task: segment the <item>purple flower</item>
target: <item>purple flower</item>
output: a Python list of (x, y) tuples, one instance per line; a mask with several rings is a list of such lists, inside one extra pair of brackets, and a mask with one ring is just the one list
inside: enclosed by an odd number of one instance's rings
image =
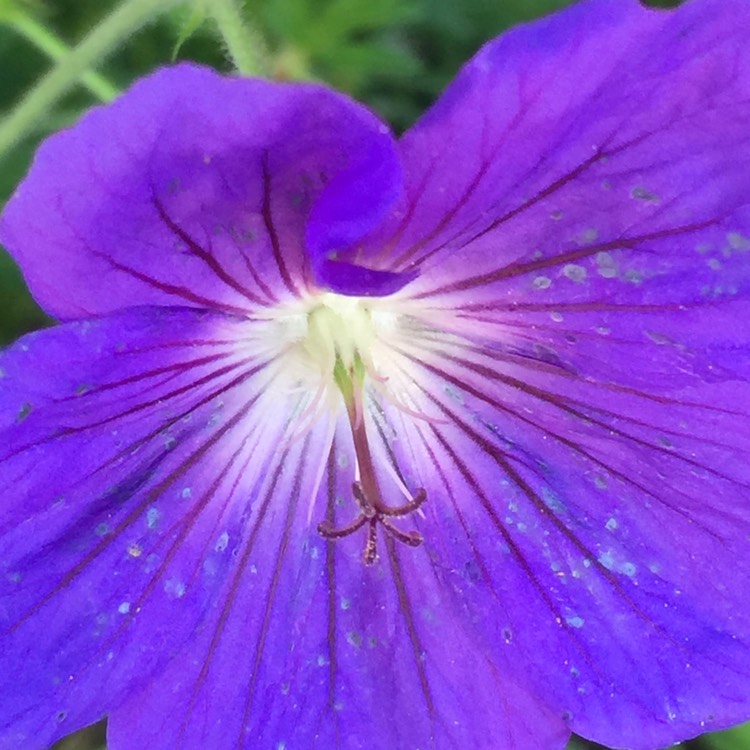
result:
[(491, 42), (470, 62), (431, 111), (399, 141), (369, 111), (325, 87), (230, 79), (190, 64), (162, 70), (46, 142), (3, 216), (1, 234), (41, 305), (63, 324), (24, 338), (0, 357), (0, 748), (36, 748), (108, 714), (111, 747), (413, 750), (562, 748), (571, 730), (616, 747), (651, 748), (750, 718), (750, 467), (750, 61), (747, 0), (690, 0), (676, 12), (646, 10), (633, 0), (590, 0)]

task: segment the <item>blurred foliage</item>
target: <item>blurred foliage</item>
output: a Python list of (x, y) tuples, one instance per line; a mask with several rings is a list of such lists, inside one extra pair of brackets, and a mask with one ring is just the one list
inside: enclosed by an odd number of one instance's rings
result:
[[(417, 118), (480, 45), (509, 26), (564, 6), (571, 0), (365, 0), (248, 0), (243, 9), (248, 23), (266, 39), (269, 71), (279, 79), (312, 78), (322, 80), (366, 102), (401, 132)], [(0, 0), (0, 113), (6, 116), (50, 66), (50, 61), (29, 35), (10, 21), (18, 8), (42, 30), (47, 29), (53, 42), (73, 46), (118, 4), (115, 0)], [(182, 3), (127, 40), (117, 52), (97, 66), (99, 73), (119, 90), (150, 70), (178, 59), (192, 59), (229, 72), (233, 68), (211, 19), (211, 0), (194, 0)], [(95, 99), (86, 87), (78, 86), (65, 96), (28, 134), (24, 141), (3, 158), (0, 173), (0, 200), (4, 202), (27, 169), (36, 146), (45, 135), (74, 121)], [(22, 333), (48, 323), (26, 291), (20, 275), (10, 259), (0, 249), (0, 345), (9, 342)], [(684, 750), (750, 750), (750, 728), (739, 728), (723, 734), (708, 736), (683, 744)], [(56, 750), (102, 750), (104, 743), (104, 726), (99, 724), (59, 743)], [(593, 750), (597, 745), (574, 738), (569, 750)], [(648, 0), (649, 5), (668, 7), (678, 4), (678, 0)]]

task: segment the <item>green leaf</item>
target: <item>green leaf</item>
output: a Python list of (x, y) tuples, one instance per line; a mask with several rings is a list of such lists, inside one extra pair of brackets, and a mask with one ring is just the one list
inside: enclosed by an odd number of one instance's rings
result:
[(172, 50), (171, 58), (172, 62), (176, 60), (183, 46), (207, 20), (208, 15), (205, 2), (192, 3), (188, 8), (189, 12), (182, 14), (182, 18), (178, 30), (178, 35)]

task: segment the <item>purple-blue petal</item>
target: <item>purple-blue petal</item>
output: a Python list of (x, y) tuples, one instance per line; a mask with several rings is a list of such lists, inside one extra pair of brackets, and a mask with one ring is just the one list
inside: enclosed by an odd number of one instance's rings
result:
[[(427, 551), (382, 546), (382, 564), (369, 568), (361, 562), (362, 539), (326, 543), (315, 530), (318, 521), (348, 522), (354, 504), (350, 495), (354, 469), (348, 423), (343, 418), (330, 452), (324, 422), (297, 440), (283, 440), (293, 402), (281, 413), (277, 395), (262, 388), (265, 367), (247, 352), (248, 323), (242, 319), (178, 309), (146, 308), (101, 319), (73, 323), (26, 337), (0, 359), (5, 378), (15, 385), (2, 393), (1, 493), (12, 498), (0, 518), (0, 742), (42, 748), (69, 731), (109, 714), (111, 747), (153, 744), (169, 747), (276, 747), (285, 742), (311, 748), (482, 746), (489, 732), (506, 746), (562, 748), (568, 733), (563, 721), (510, 673), (492, 651), (477, 646), (461, 612), (442, 611), (449, 595), (429, 573), (436, 563)], [(325, 468), (316, 498), (317, 467)]]
[(380, 139), (374, 139), (371, 145), (351, 167), (335, 176), (325, 187), (313, 206), (306, 230), (307, 246), (319, 285), (337, 293), (356, 296), (384, 296), (397, 291), (416, 277), (415, 271), (396, 272), (369, 267), (368, 263), (376, 260), (377, 253), (363, 253), (360, 241), (387, 219), (403, 195), (403, 178), (398, 154), (391, 133), (384, 127)]
[(620, 355), (631, 359), (635, 373), (629, 382), (614, 368), (612, 378), (594, 377), (512, 352), (471, 350), (446, 337), (442, 350), (434, 341), (405, 350), (402, 364), (421, 392), (415, 406), (429, 418), (418, 422), (390, 408), (383, 432), (399, 436), (389, 444), (397, 469), (416, 475), (414, 482), (427, 490), (426, 520), (421, 529), (436, 561), (433, 573), (450, 597), (445, 609), (471, 613), (464, 624), (475, 632), (474, 640), (505, 660), (507, 674), (527, 682), (577, 732), (607, 745), (651, 749), (747, 718), (747, 682), (750, 677), (750, 613), (744, 593), (750, 584), (750, 571), (744, 555), (750, 528), (747, 494), (750, 487), (750, 386), (729, 376), (724, 382), (648, 386), (637, 378), (640, 361), (659, 354), (656, 341), (635, 358), (629, 342), (610, 341), (606, 354), (615, 363)]
[[(342, 95), (321, 86), (224, 77), (198, 66), (184, 64), (157, 72), (137, 83), (112, 105), (91, 110), (77, 125), (50, 138), (41, 148), (26, 179), (6, 208), (0, 228), (0, 238), (19, 264), (37, 301), (56, 318), (74, 319), (144, 304), (193, 306), (240, 314), (271, 305), (328, 283), (321, 254), (347, 246), (377, 223), (400, 190), (400, 169), (392, 137), (376, 116)], [(319, 197), (312, 234), (313, 253), (306, 248), (306, 223)], [(343, 210), (339, 198), (348, 195), (355, 201)]]
[(750, 528), (748, 463), (750, 403), (747, 321), (750, 284), (750, 60), (743, 37), (750, 15), (747, 4), (692, 0), (673, 13), (650, 11), (634, 2), (591, 1), (506, 35), (480, 51), (430, 113), (402, 141), (407, 194), (399, 219), (372, 242), (394, 248), (395, 266), (417, 264), (421, 275), (400, 296), (420, 303), (436, 330), (404, 351), (404, 375), (423, 392), (415, 407), (431, 418), (421, 423), (392, 412), (393, 449), (403, 471), (422, 455), (416, 480), (428, 489), (426, 538), (440, 539), (443, 583), (474, 616), (478, 640), (510, 654), (511, 673), (526, 672), (534, 687), (581, 734), (614, 746), (651, 748), (748, 718), (750, 615), (744, 595), (750, 584), (744, 551)]
[[(268, 409), (280, 413), (277, 403), (267, 404), (264, 362), (246, 351), (246, 321), (186, 309), (144, 308), (106, 318), (74, 323), (28, 336), (0, 356), (0, 366), (10, 387), (0, 392), (0, 493), (5, 500), (0, 511), (0, 746), (41, 747), (115, 708), (185, 646), (215, 604), (247, 529), (248, 514), (264, 483), (261, 475), (280, 439), (286, 421), (267, 422)], [(265, 443), (258, 436), (262, 421)]]
[[(395, 544), (382, 544), (380, 564), (369, 567), (361, 563), (362, 538), (330, 543), (310, 535), (306, 512), (299, 507), (305, 488), (293, 484), (308, 475), (305, 455), (295, 456), (300, 473), (281, 480), (278, 489), (288, 500), (284, 515), (264, 525), (255, 548), (248, 544), (209, 627), (199, 629), (188, 651), (174, 661), (159, 679), (111, 715), (109, 735), (112, 746), (164, 744), (169, 747), (316, 748), (432, 748), (439, 750), (461, 747), (563, 748), (569, 732), (560, 717), (540, 704), (523, 684), (515, 681), (495, 652), (477, 644), (466, 625), (464, 612), (451, 612), (447, 606), (450, 594), (433, 575), (434, 561), (426, 550), (399, 549)], [(329, 456), (319, 512), (338, 522), (349, 522), (352, 511), (350, 450), (346, 421), (341, 423), (343, 441)]]
[[(689, 286), (699, 273), (706, 300), (735, 295), (744, 289), (737, 279), (718, 284), (714, 266), (736, 266), (750, 235), (748, 120), (750, 116), (750, 66), (743, 42), (747, 3), (694, 0), (671, 12), (647, 9), (634, 0), (588, 0), (548, 18), (514, 30), (484, 47), (459, 75), (433, 109), (400, 141), (407, 193), (398, 217), (372, 239), (373, 245), (390, 247), (392, 270), (418, 267), (420, 275), (408, 290), (431, 299), (445, 293), (444, 304), (515, 302), (527, 304), (581, 299), (589, 287), (574, 284), (581, 274), (608, 284), (607, 297), (680, 302), (683, 278)], [(669, 255), (670, 285), (663, 284), (657, 257)]]

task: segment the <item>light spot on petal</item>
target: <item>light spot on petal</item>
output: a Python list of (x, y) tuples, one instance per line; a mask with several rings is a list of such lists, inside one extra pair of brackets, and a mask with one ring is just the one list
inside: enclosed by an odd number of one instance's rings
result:
[(357, 648), (361, 647), (363, 640), (361, 633), (354, 631), (349, 631), (346, 636), (346, 639), (349, 644), (354, 647)]
[(613, 256), (609, 252), (601, 251), (596, 254), (595, 259), (597, 266), (597, 272), (604, 278), (615, 278), (618, 274), (616, 263)]
[(118, 607), (118, 611), (119, 613), (124, 615), (129, 613), (130, 611), (130, 602), (124, 601)]
[(229, 536), (228, 532), (224, 531), (219, 537), (215, 545), (215, 550), (218, 552), (224, 552), (227, 548), (229, 540)]
[(742, 234), (738, 232), (729, 232), (727, 235), (727, 240), (731, 248), (736, 250), (745, 251), (750, 250), (750, 240)]
[(595, 228), (588, 228), (581, 232), (578, 238), (578, 242), (583, 245), (590, 244), (594, 242), (598, 239), (599, 235), (599, 231)]
[(548, 289), (552, 285), (552, 281), (549, 277), (545, 276), (536, 276), (533, 281), (532, 284), (535, 289), (541, 290)]
[(181, 598), (185, 595), (186, 587), (184, 583), (178, 579), (174, 578), (171, 578), (165, 581), (164, 588), (165, 593), (175, 598)]
[(562, 270), (563, 273), (567, 278), (576, 283), (583, 283), (587, 276), (587, 271), (583, 266), (575, 264), (566, 264)]
[(612, 570), (615, 564), (614, 557), (611, 551), (607, 551), (598, 556), (598, 560), (604, 568), (608, 570)]
[(33, 405), (29, 403), (23, 403), (19, 409), (17, 416), (17, 422), (23, 422), (29, 415), (33, 409)]
[(147, 510), (146, 517), (146, 522), (148, 529), (155, 529), (161, 516), (161, 512), (155, 507), (152, 507)]
[(580, 628), (584, 626), (585, 620), (579, 616), (569, 616), (565, 618), (567, 624), (574, 628)]
[(629, 269), (625, 274), (626, 280), (637, 286), (641, 285), (643, 282), (643, 275), (640, 271), (633, 269)]

